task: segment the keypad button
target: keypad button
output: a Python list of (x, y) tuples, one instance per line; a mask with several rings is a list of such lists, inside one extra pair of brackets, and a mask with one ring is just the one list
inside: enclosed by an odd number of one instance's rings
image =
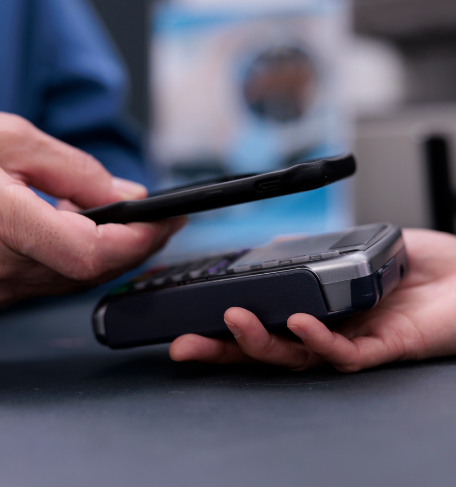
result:
[(149, 282), (151, 282), (153, 286), (160, 286), (164, 285), (175, 271), (176, 267), (174, 266), (175, 267), (170, 267), (163, 270), (154, 275)]
[(292, 260), (292, 264), (299, 264), (306, 263), (310, 261), (310, 256), (306, 255), (307, 256), (302, 256), (293, 258)]
[(244, 266), (239, 266), (234, 268), (234, 272), (237, 273), (241, 273), (250, 271), (251, 267), (251, 265), (242, 265)]
[(184, 277), (187, 273), (191, 265), (186, 265), (175, 268), (171, 276), (171, 280), (176, 283), (182, 281)]
[[(138, 291), (146, 289), (150, 287), (161, 287), (168, 284), (177, 283), (185, 283), (205, 281), (209, 277), (227, 274), (231, 264), (244, 255), (248, 250), (241, 251), (207, 258), (158, 269), (154, 269), (147, 274), (143, 276), (141, 281), (134, 284), (133, 288)], [(245, 269), (250, 270), (249, 266)]]
[(220, 260), (209, 268), (207, 270), (208, 275), (212, 276), (220, 273), (226, 269), (230, 264), (230, 260), (229, 260), (225, 258), (225, 259)]
[(159, 277), (152, 279), (152, 283), (153, 285), (159, 287), (157, 286), (162, 286), (167, 280), (169, 276), (167, 275), (168, 276)]
[(280, 265), (280, 262), (277, 260), (273, 261), (264, 262), (261, 267), (264, 269), (267, 269), (277, 267)]
[(205, 261), (200, 261), (193, 266), (188, 271), (189, 277), (193, 279), (197, 279), (201, 277), (209, 270), (214, 266), (215, 266), (224, 258), (219, 256), (214, 258), (203, 260)]
[[(200, 277), (206, 271), (209, 260), (205, 259), (194, 263), (187, 271), (187, 276), (192, 279), (196, 279)], [(212, 259), (209, 261), (212, 262)]]
[(137, 290), (142, 290), (146, 288), (149, 284), (149, 282), (147, 281), (144, 281), (137, 283), (134, 285), (134, 289)]
[(205, 270), (206, 269), (201, 268), (199, 269), (194, 270), (190, 272), (189, 271), (189, 275), (192, 279), (196, 279), (200, 277)]

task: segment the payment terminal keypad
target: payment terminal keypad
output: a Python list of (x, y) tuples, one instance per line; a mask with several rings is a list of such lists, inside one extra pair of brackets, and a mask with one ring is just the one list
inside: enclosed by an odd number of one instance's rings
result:
[(339, 233), (316, 237), (307, 237), (276, 242), (264, 247), (253, 249), (247, 249), (170, 266), (153, 269), (114, 293), (149, 290), (157, 288), (177, 286), (250, 273), (265, 272), (276, 269), (282, 269), (288, 266), (299, 265), (317, 261), (331, 259), (340, 256), (341, 252), (356, 251), (359, 246), (371, 240), (382, 229), (377, 226), (367, 226), (343, 236)]
[(135, 291), (149, 290), (152, 288), (159, 288), (200, 282), (224, 276), (235, 275), (257, 271), (265, 271), (279, 269), (288, 266), (307, 263), (312, 261), (328, 259), (341, 255), (338, 251), (325, 252), (320, 254), (306, 255), (297, 256), (291, 259), (281, 260), (268, 260), (260, 263), (235, 265), (245, 259), (251, 251), (249, 249), (185, 263), (164, 267), (155, 268), (140, 277), (133, 282), (129, 289)]

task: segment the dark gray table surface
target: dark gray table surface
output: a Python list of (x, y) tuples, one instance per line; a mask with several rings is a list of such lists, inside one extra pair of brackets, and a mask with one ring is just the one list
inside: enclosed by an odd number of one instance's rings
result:
[(305, 373), (293, 373), (275, 368), (254, 366), (220, 367), (196, 364), (174, 364), (169, 360), (165, 346), (130, 351), (114, 352), (97, 345), (90, 330), (90, 314), (97, 296), (92, 295), (36, 304), (0, 313), (0, 486), (222, 486), (268, 486), (289, 485), (312, 486), (453, 486), (456, 482), (456, 360), (448, 359), (417, 364), (401, 364), (347, 376), (328, 368)]

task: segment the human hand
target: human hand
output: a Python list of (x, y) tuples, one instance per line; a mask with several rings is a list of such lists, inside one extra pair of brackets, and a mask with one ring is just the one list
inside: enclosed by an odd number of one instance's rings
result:
[(87, 208), (105, 205), (126, 199), (137, 199), (147, 196), (146, 188), (135, 183), (113, 177), (94, 158), (83, 152), (48, 136), (20, 117), (0, 113), (0, 307), (31, 296), (63, 294), (98, 284), (113, 278), (138, 265), (165, 244), (169, 237), (185, 223), (185, 219), (179, 218), (150, 224), (106, 225), (97, 226), (94, 222), (74, 212), (59, 211), (37, 196), (27, 185), (30, 185), (51, 195), (69, 201), (78, 207)]
[(354, 372), (394, 361), (419, 360), (456, 354), (456, 237), (448, 234), (424, 230), (404, 230), (403, 234), (410, 263), (409, 271), (394, 292), (372, 310), (360, 313), (332, 331), (311, 315), (299, 314), (290, 316), (287, 327), (297, 336), (294, 340), (268, 333), (256, 317), (248, 311), (240, 308), (230, 308), (225, 315), (225, 320), (236, 340), (220, 340), (191, 335), (181, 336), (171, 344), (170, 355), (176, 361), (194, 360), (203, 362), (224, 364), (254, 361), (277, 365), (300, 371), (329, 363), (341, 372)]

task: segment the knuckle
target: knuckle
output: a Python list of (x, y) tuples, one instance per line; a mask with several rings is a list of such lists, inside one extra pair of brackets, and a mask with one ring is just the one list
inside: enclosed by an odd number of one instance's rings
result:
[(269, 359), (274, 358), (277, 354), (277, 350), (278, 346), (277, 341), (274, 335), (271, 335), (269, 341), (265, 344), (263, 348), (258, 351), (258, 354), (265, 359)]
[(94, 245), (89, 245), (84, 249), (82, 249), (77, 253), (72, 254), (70, 260), (67, 264), (68, 272), (69, 276), (74, 280), (79, 281), (92, 281), (100, 277), (102, 272), (100, 259), (99, 259)]
[(104, 171), (100, 163), (91, 155), (83, 151), (74, 148), (69, 146), (67, 151), (71, 151), (74, 167), (81, 176), (87, 178), (96, 176), (98, 172), (100, 176)]
[(302, 372), (308, 370), (316, 366), (315, 360), (315, 356), (312, 354), (305, 353), (299, 355), (296, 359), (294, 364), (287, 368), (292, 372)]
[[(72, 174), (76, 183), (71, 185), (69, 189), (69, 195), (72, 200), (81, 198), (85, 199), (87, 192), (88, 186), (95, 187), (99, 190), (95, 193), (91, 199), (93, 206), (93, 201), (105, 194), (107, 188), (110, 184), (111, 179), (108, 172), (96, 158), (89, 154), (81, 150), (68, 145), (63, 148), (64, 152), (63, 156), (67, 163), (67, 167), (70, 174)], [(96, 206), (101, 206), (104, 202), (99, 202)]]

